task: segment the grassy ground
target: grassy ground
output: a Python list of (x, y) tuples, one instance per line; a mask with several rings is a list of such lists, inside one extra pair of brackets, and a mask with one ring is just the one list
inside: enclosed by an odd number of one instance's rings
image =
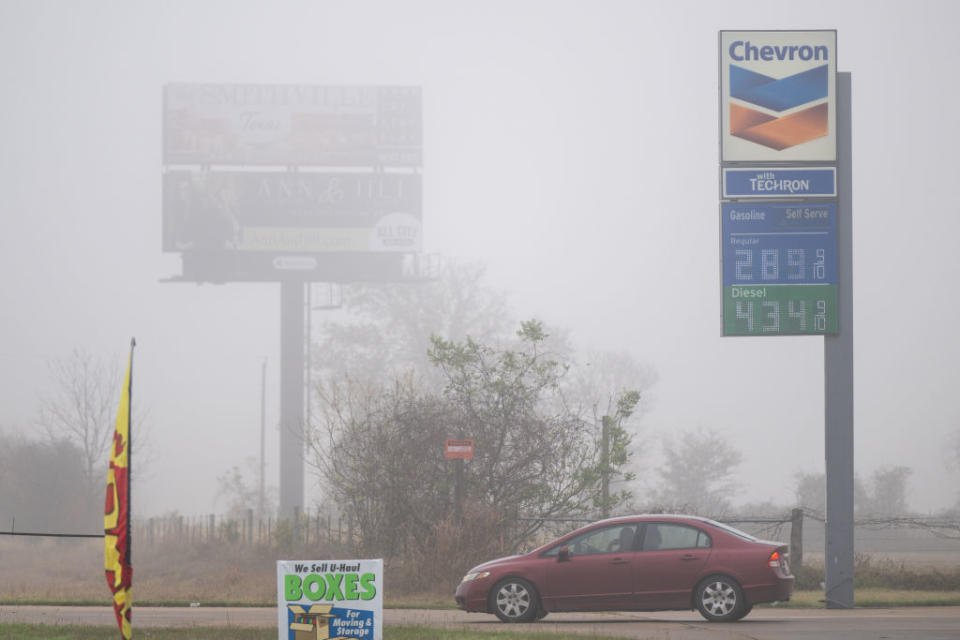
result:
[[(284, 551), (223, 545), (142, 545), (135, 553), (134, 606), (186, 606), (193, 602), (208, 606), (276, 606), (276, 559), (288, 557), (347, 557), (342, 549), (296, 548)], [(0, 604), (69, 604), (108, 605), (110, 600), (103, 573), (102, 540), (0, 539)], [(898, 558), (857, 554), (855, 595), (857, 606), (960, 605), (960, 565), (949, 562), (930, 563), (917, 556)], [(452, 593), (458, 578), (433, 579), (436, 593), (419, 593), (403, 579), (413, 570), (410, 566), (386, 561), (386, 608), (453, 608)], [(823, 579), (822, 561), (814, 556), (806, 564), (792, 601), (778, 606), (799, 607), (823, 607), (823, 592), (818, 588)]]
[[(956, 591), (890, 589), (881, 588), (855, 588), (854, 596), (855, 600), (855, 606), (862, 607), (935, 606), (960, 606), (960, 592)], [(790, 602), (764, 606), (795, 608), (825, 608), (823, 590), (800, 590), (794, 592)]]
[[(600, 636), (589, 636), (569, 634), (536, 633), (455, 631), (413, 626), (391, 626), (384, 629), (384, 640), (600, 640)], [(93, 627), (40, 625), (0, 624), (0, 640), (101, 640), (118, 636), (116, 627)], [(197, 628), (164, 630), (160, 629), (136, 628), (136, 637), (157, 640), (267, 640), (276, 638), (276, 631), (268, 629), (233, 629)], [(611, 640), (608, 636), (602, 640)]]
[[(887, 589), (883, 588), (856, 588), (855, 593), (855, 604), (859, 607), (938, 606), (960, 606), (960, 591)], [(455, 609), (453, 602), (441, 596), (425, 594), (423, 595), (386, 599), (384, 607), (388, 609)], [(28, 598), (0, 598), (0, 605), (104, 606), (109, 606), (110, 602), (108, 596), (97, 600), (52, 600)], [(760, 606), (786, 608), (825, 608), (823, 590), (796, 590), (789, 602)], [(276, 605), (275, 600), (258, 602), (203, 602), (204, 607), (228, 606), (233, 607), (272, 607)], [(157, 601), (135, 600), (135, 606), (150, 607), (188, 607), (190, 602), (169, 600)]]

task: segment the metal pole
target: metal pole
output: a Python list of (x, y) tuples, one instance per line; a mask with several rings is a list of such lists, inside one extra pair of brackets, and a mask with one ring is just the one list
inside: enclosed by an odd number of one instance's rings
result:
[(455, 520), (459, 525), (462, 521), (462, 496), (463, 466), (464, 460), (459, 458), (454, 460), (455, 466)]
[(837, 110), (838, 186), (837, 219), (839, 332), (835, 335), (826, 335), (824, 341), (825, 385), (826, 528), (825, 533), (825, 600), (828, 608), (852, 608), (854, 604), (854, 410), (852, 254), (852, 188), (851, 73), (838, 73)]
[(605, 519), (609, 517), (610, 508), (609, 493), (609, 433), (608, 424), (611, 419), (607, 416), (602, 416), (601, 456), (601, 517)]
[(263, 359), (261, 371), (261, 393), (260, 428), (260, 454), (259, 477), (258, 505), (257, 512), (258, 518), (262, 519), (264, 515), (265, 505), (265, 437), (266, 413), (265, 408), (266, 386), (266, 376), (267, 358)]
[(280, 493), (279, 518), (289, 519), (294, 517), (295, 512), (303, 508), (304, 481), (303, 454), (304, 440), (303, 433), (304, 399), (304, 283), (283, 281), (281, 285), (281, 375), (280, 422)]

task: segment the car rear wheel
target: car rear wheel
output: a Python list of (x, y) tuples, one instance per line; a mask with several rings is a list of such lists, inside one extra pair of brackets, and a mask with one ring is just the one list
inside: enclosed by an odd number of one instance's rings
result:
[(532, 585), (527, 581), (521, 578), (509, 578), (497, 584), (492, 593), (492, 609), (496, 616), (503, 622), (530, 622), (534, 620), (540, 608), (537, 594)]
[(751, 609), (746, 602), (742, 589), (736, 581), (726, 576), (717, 575), (705, 579), (697, 586), (694, 596), (695, 606), (705, 619), (712, 622), (732, 622), (740, 619), (748, 613)]

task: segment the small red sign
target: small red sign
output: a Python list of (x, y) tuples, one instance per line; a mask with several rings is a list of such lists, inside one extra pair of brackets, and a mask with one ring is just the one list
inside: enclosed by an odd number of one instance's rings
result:
[(445, 457), (449, 459), (472, 459), (474, 456), (474, 441), (471, 439), (460, 439), (446, 438)]

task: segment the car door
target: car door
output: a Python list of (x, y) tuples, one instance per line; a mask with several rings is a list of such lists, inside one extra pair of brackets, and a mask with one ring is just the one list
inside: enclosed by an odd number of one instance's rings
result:
[[(541, 592), (545, 605), (550, 610), (615, 610), (629, 607), (633, 597), (633, 560), (637, 553), (635, 549), (637, 525), (629, 523), (600, 527), (581, 534), (558, 545), (543, 554), (549, 559)], [(567, 554), (561, 553), (561, 549), (567, 549)]]
[(638, 607), (645, 609), (688, 608), (692, 591), (701, 577), (712, 547), (711, 538), (704, 530), (684, 524), (651, 522), (646, 524), (643, 536), (642, 551), (636, 554), (633, 564), (635, 568), (635, 600)]

